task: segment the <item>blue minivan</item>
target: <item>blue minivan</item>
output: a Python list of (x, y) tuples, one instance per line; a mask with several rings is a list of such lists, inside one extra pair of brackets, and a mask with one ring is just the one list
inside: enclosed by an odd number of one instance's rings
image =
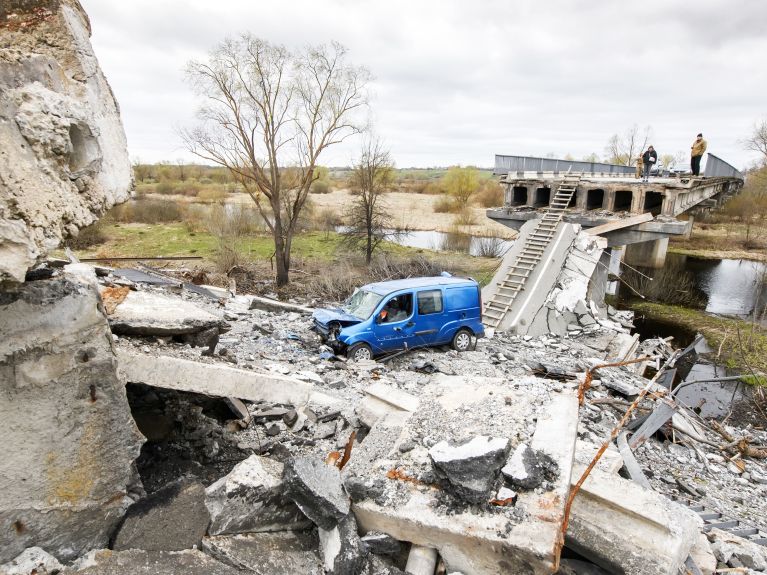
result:
[(317, 309), (313, 314), (314, 328), (324, 342), (331, 346), (336, 353), (345, 353), (350, 360), (371, 359), (375, 356), (412, 348), (450, 344), (458, 351), (466, 351), (471, 347), (472, 337), (484, 337), (484, 330), (481, 320), (481, 292), (478, 284), (474, 279), (446, 276), (424, 277), (371, 283), (360, 288), (338, 309)]

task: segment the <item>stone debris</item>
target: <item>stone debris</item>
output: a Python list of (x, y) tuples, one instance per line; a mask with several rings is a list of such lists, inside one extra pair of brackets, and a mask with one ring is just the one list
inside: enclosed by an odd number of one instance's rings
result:
[(334, 575), (359, 575), (366, 563), (367, 548), (362, 542), (357, 532), (357, 525), (353, 514), (349, 514), (338, 522), (336, 526), (330, 529), (318, 528), (321, 556), (326, 573)]
[(320, 528), (331, 531), (342, 519), (348, 515), (350, 507), (349, 497), (344, 491), (339, 470), (316, 459), (307, 457), (293, 458), (285, 467), (283, 479), (287, 496), (294, 501), (305, 515)]
[(518, 446), (506, 464), (502, 467), (501, 472), (512, 485), (522, 489), (533, 489), (557, 476), (558, 471), (556, 463), (551, 457), (544, 453), (535, 451), (523, 443)]
[(205, 502), (212, 520), (207, 532), (211, 535), (218, 535), (272, 531), (299, 530), (311, 527), (311, 523), (292, 501), (287, 498), (283, 484), (283, 463), (256, 455), (251, 456), (235, 466), (231, 472), (208, 487), (205, 491)]
[(429, 450), (429, 455), (439, 475), (445, 477), (458, 496), (472, 503), (479, 503), (486, 502), (490, 497), (490, 493), (498, 477), (500, 470), (507, 458), (510, 447), (509, 440), (505, 438), (478, 436), (462, 444), (452, 445), (445, 441), (439, 442)]
[(732, 568), (744, 568), (759, 572), (767, 571), (767, 547), (753, 543), (742, 538), (715, 528), (709, 532), (708, 537), (711, 543), (711, 549), (718, 561)]
[(367, 546), (371, 553), (378, 555), (397, 555), (403, 551), (403, 544), (386, 533), (371, 531), (361, 537), (361, 541)]
[(308, 531), (283, 531), (267, 533), (253, 533), (245, 535), (214, 536), (205, 538), (202, 543), (202, 550), (219, 561), (243, 572), (258, 575), (292, 575), (297, 574), (322, 575), (322, 563), (318, 553), (319, 539), (315, 530)]
[(60, 575), (144, 575), (173, 574), (196, 575), (243, 575), (240, 570), (227, 565), (200, 551), (189, 549), (174, 552), (164, 551), (149, 551), (138, 549), (130, 549), (122, 551), (114, 551), (105, 549), (89, 553), (71, 568), (65, 569)]
[(9, 562), (0, 566), (0, 573), (4, 575), (29, 575), (33, 573), (36, 575), (53, 575), (63, 570), (63, 565), (54, 557), (39, 547), (31, 547), (26, 549), (18, 556)]
[(178, 551), (198, 546), (206, 532), (211, 519), (205, 504), (205, 489), (199, 482), (183, 480), (166, 486), (134, 504), (128, 510), (122, 524), (114, 537), (112, 548), (117, 551), (132, 549), (142, 549), (148, 551)]

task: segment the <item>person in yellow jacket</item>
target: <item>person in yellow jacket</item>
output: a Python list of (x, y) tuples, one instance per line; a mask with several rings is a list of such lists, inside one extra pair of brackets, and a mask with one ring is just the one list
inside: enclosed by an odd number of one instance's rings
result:
[(691, 168), (693, 175), (698, 176), (700, 172), (700, 165), (702, 157), (707, 148), (707, 142), (703, 137), (702, 133), (698, 133), (696, 138), (691, 147)]

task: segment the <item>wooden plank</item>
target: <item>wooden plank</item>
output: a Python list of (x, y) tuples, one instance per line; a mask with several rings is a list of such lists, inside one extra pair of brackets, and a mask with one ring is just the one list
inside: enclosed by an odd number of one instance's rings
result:
[(605, 224), (587, 229), (584, 231), (590, 235), (599, 235), (627, 227), (651, 221), (655, 217), (649, 212), (648, 212), (627, 218), (618, 220)]

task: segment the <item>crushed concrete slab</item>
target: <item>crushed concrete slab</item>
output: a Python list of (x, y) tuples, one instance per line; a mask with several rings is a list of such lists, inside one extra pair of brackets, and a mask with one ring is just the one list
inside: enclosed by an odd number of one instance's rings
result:
[(247, 459), (241, 462), (228, 474), (209, 486), (205, 491), (205, 503), (210, 513), (211, 521), (208, 531), (209, 535), (218, 535), (255, 532), (305, 529), (310, 528), (312, 524), (293, 502), (285, 494), (283, 486), (283, 463), (256, 455), (252, 455)]
[(223, 563), (200, 551), (194, 550), (188, 550), (172, 552), (164, 551), (149, 551), (137, 549), (131, 549), (118, 552), (106, 549), (90, 553), (79, 561), (75, 566), (65, 569), (61, 575), (150, 575), (166, 574), (201, 575), (242, 575), (241, 571)]
[[(629, 575), (675, 575), (686, 559), (697, 540), (700, 521), (697, 515), (657, 493), (643, 488), (634, 482), (594, 468), (573, 501), (566, 539), (567, 546), (611, 572), (620, 572)], [(573, 484), (579, 479), (585, 467), (575, 466), (572, 477)]]
[[(449, 570), (481, 575), (520, 572), (539, 574), (551, 573), (558, 558), (556, 546), (574, 456), (578, 406), (575, 385), (563, 384), (556, 393), (535, 377), (516, 379), (513, 386), (504, 378), (457, 377), (439, 375), (419, 391), (420, 403), (417, 413), (402, 412), (389, 414), (376, 423), (344, 469), (345, 484), (353, 498), (352, 510), (362, 530), (386, 533), (398, 540), (437, 549)], [(508, 436), (516, 445), (522, 439), (534, 449), (544, 451), (557, 463), (559, 475), (547, 490), (520, 492), (514, 506), (467, 505), (446, 488), (437, 488), (428, 449), (441, 440), (455, 441), (475, 435), (494, 437)], [(400, 451), (399, 444), (412, 441), (412, 449)]]
[(501, 470), (502, 474), (517, 488), (528, 489), (534, 489), (550, 479), (556, 477), (557, 471), (556, 462), (545, 453), (535, 451), (522, 442), (515, 450), (511, 457)]
[(292, 312), (299, 313), (303, 315), (311, 315), (314, 311), (312, 308), (259, 296), (247, 296), (250, 300), (249, 310), (257, 309), (274, 312)]
[(357, 525), (353, 515), (349, 514), (330, 530), (319, 528), (320, 551), (322, 555), (324, 569), (326, 573), (334, 575), (359, 575), (366, 563), (367, 548), (361, 541), (357, 531)]
[(41, 575), (52, 575), (59, 572), (63, 569), (63, 565), (54, 557), (39, 547), (32, 547), (23, 551), (19, 556), (7, 563), (0, 565), (0, 573), (4, 575), (28, 575), (32, 574)]
[(361, 539), (368, 547), (371, 553), (379, 555), (397, 555), (403, 550), (403, 544), (386, 533), (371, 531), (362, 536)]
[(690, 552), (690, 556), (702, 574), (703, 575), (713, 575), (717, 567), (717, 559), (705, 534), (699, 533), (697, 541)]
[(129, 349), (118, 350), (119, 369), (125, 381), (135, 383), (143, 383), (153, 386), (220, 397), (232, 397), (252, 401), (265, 401), (275, 403), (293, 405), (302, 405), (310, 402), (321, 405), (338, 406), (340, 401), (326, 394), (314, 391), (314, 386), (290, 377), (272, 373), (257, 373), (220, 364), (209, 364), (167, 356), (157, 356), (133, 351)]
[(206, 532), (211, 518), (205, 504), (205, 489), (200, 483), (186, 480), (181, 481), (165, 486), (129, 508), (122, 524), (114, 537), (112, 548), (117, 551), (132, 549), (142, 549), (148, 551), (175, 551), (192, 548), (199, 545)]
[(408, 412), (413, 412), (417, 410), (419, 402), (417, 397), (400, 389), (393, 385), (380, 382), (376, 382), (364, 388), (365, 395), (355, 408), (357, 414), (362, 422), (368, 427), (372, 427), (377, 420), (389, 413), (401, 411)]
[(461, 497), (471, 502), (478, 503), (485, 502), (491, 497), (490, 493), (498, 477), (499, 471), (507, 459), (510, 448), (509, 440), (505, 438), (475, 436), (471, 440), (456, 445), (452, 445), (446, 441), (442, 441), (433, 446), (429, 451), (432, 461), (439, 474), (447, 480)]
[(230, 327), (226, 321), (183, 299), (148, 291), (130, 291), (121, 303), (116, 305), (114, 311), (108, 318), (113, 333), (120, 335), (134, 335), (141, 336), (154, 335), (161, 336), (190, 334), (217, 328), (220, 333), (228, 331)]
[[(757, 571), (767, 571), (767, 548), (732, 534), (719, 529), (712, 529), (708, 534), (709, 541), (711, 542), (711, 548), (717, 560), (723, 563), (736, 567), (742, 566)], [(737, 560), (741, 565), (736, 565), (733, 560)]]
[(62, 561), (69, 561), (90, 549), (105, 547), (112, 531), (132, 501), (130, 495), (140, 490), (140, 481), (132, 466), (144, 441), (132, 418), (123, 383), (118, 379), (110, 331), (102, 311), (93, 268), (82, 265), (68, 267), (61, 276), (8, 287), (0, 296), (0, 408), (5, 444), (0, 481), (0, 564), (12, 560), (28, 547), (39, 546)]
[(318, 553), (319, 541), (316, 530), (308, 531), (287, 531), (268, 533), (256, 533), (244, 535), (217, 536), (205, 538), (202, 543), (202, 549), (210, 556), (234, 568), (258, 575), (269, 575), (320, 574), (322, 570), (322, 563)]
[(299, 457), (293, 459), (286, 464), (283, 479), (287, 496), (294, 501), (307, 517), (320, 527), (327, 530), (331, 529), (349, 513), (349, 497), (344, 491), (339, 470), (334, 466), (328, 465), (314, 458), (308, 457)]

